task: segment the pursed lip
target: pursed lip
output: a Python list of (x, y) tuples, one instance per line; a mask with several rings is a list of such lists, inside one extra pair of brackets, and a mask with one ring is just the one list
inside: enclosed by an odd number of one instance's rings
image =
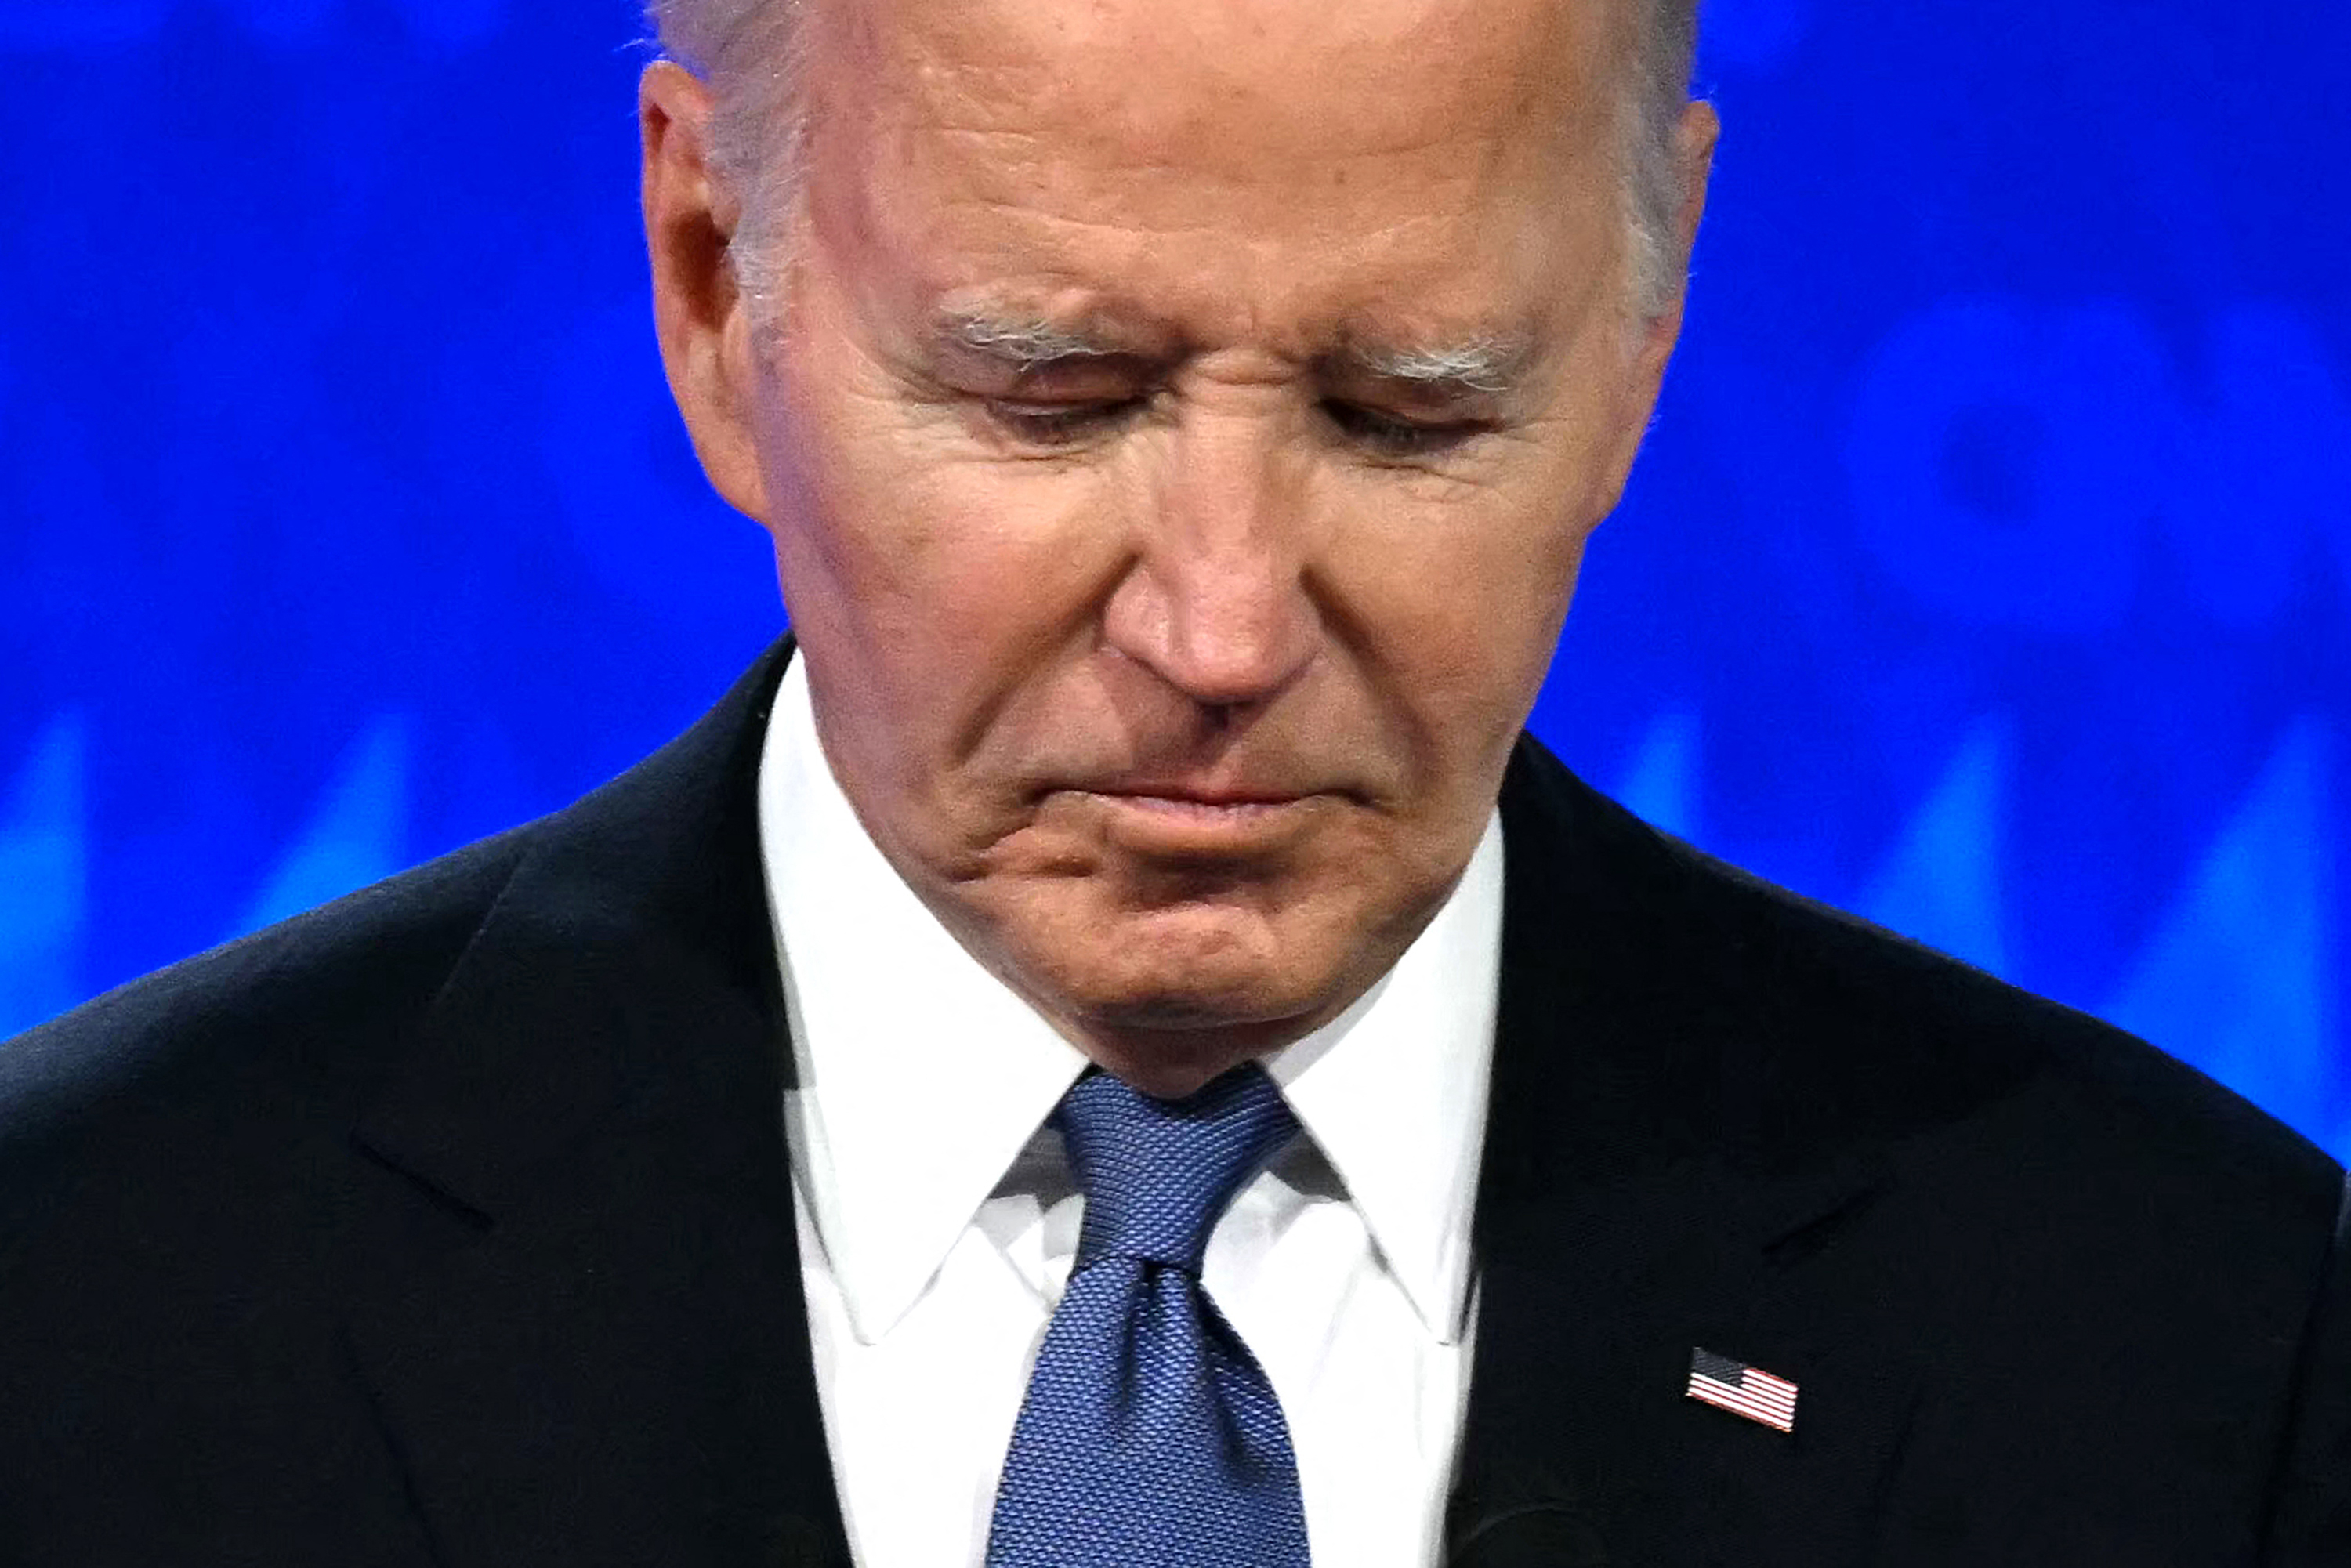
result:
[(1238, 787), (1222, 787), (1166, 783), (1120, 784), (1091, 787), (1085, 792), (1139, 804), (1207, 810), (1280, 807), (1311, 798), (1313, 791), (1292, 791)]
[(1328, 791), (1301, 791), (1248, 785), (1213, 785), (1167, 780), (1122, 781), (1077, 787), (1071, 793), (1100, 802), (1123, 827), (1121, 834), (1135, 833), (1137, 847), (1214, 852), (1270, 844), (1269, 835), (1285, 837), (1310, 820), (1317, 803), (1330, 800)]

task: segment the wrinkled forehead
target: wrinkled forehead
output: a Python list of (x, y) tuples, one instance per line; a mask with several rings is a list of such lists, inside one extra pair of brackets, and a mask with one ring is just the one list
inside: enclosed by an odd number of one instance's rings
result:
[(851, 76), (872, 101), (921, 102), (945, 92), (1017, 119), (1056, 109), (1076, 121), (1198, 155), (1216, 150), (1187, 140), (1249, 121), (1258, 136), (1286, 136), (1305, 151), (1338, 136), (1364, 148), (1409, 146), (1444, 125), (1477, 126), (1498, 133), (1571, 119), (1607, 84), (1623, 0), (834, 0), (818, 6), (820, 31), (853, 50)]
[(864, 204), (851, 225), (961, 268), (929, 280), (939, 289), (1071, 258), (1073, 271), (1139, 280), (1279, 314), (1288, 308), (1285, 269), (1311, 253), (1317, 277), (1367, 292), (1457, 288), (1466, 309), (1530, 287), (1536, 274), (1561, 264), (1558, 229), (1598, 230), (1612, 222), (1615, 0), (862, 0), (815, 6), (805, 47), (818, 182)]

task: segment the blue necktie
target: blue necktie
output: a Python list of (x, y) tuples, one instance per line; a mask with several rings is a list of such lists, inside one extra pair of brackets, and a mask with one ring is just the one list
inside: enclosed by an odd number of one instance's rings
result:
[(1184, 1101), (1155, 1101), (1108, 1075), (1091, 1071), (1068, 1092), (1057, 1115), (1086, 1206), (1075, 1268), (1042, 1344), (999, 1483), (987, 1560), (988, 1568), (1308, 1568), (1309, 1557), (1294, 1452), (1280, 1406), (1259, 1364), (1201, 1289), (1198, 1275), (1209, 1231), (1230, 1199), (1298, 1128), (1273, 1082), (1253, 1064), (1226, 1074)]

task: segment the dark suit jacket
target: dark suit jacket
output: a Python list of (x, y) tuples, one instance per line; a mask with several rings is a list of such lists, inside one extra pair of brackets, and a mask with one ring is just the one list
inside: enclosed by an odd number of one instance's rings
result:
[[(9, 1564), (757, 1565), (840, 1561), (842, 1539), (810, 1368), (779, 1104), (789, 1061), (756, 840), (754, 773), (780, 647), (684, 738), (573, 808), (114, 993), (0, 1049), (0, 1561)], [(1471, 1402), (1449, 1534), (1462, 1564), (2351, 1564), (2351, 1330), (2341, 1170), (2259, 1113), (2127, 1037), (1708, 861), (1595, 796), (1530, 740), (1509, 770), (1506, 973), (1479, 1227), (1483, 1286)], [(1802, 1385), (1792, 1437), (1683, 1397), (1694, 1345), (1754, 1364)]]

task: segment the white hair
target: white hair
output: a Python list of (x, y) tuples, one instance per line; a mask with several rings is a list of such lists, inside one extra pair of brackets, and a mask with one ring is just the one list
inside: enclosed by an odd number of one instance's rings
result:
[(1631, 252), (1629, 270), (1635, 299), (1641, 314), (1655, 319), (1673, 308), (1686, 287), (1689, 257), (1680, 225), (1685, 191), (1679, 129), (1690, 99), (1698, 32), (1698, 0), (1630, 0), (1634, 32), (1628, 78), (1619, 102), (1619, 149)]
[(798, 89), (799, 52), (792, 44), (803, 0), (644, 0), (646, 15), (664, 53), (706, 83), (713, 98), (709, 157), (716, 176), (742, 204), (727, 254), (755, 320), (771, 319), (788, 267), (787, 244), (802, 169), (806, 126)]
[(1482, 336), (1458, 343), (1433, 347), (1356, 345), (1353, 358), (1374, 372), (1395, 381), (1430, 385), (1446, 384), (1478, 392), (1502, 393), (1513, 389), (1518, 372), (1533, 353), (1529, 343), (1513, 339)]
[[(743, 204), (729, 258), (756, 318), (769, 317), (779, 298), (789, 263), (787, 229), (794, 213), (807, 128), (796, 81), (799, 56), (791, 37), (806, 0), (643, 0), (663, 51), (708, 83), (714, 99), (711, 156), (715, 171)], [(1632, 9), (1632, 63), (1617, 109), (1631, 290), (1640, 313), (1652, 319), (1672, 308), (1684, 286), (1688, 258), (1680, 240), (1681, 172), (1677, 130), (1687, 103), (1697, 44), (1698, 0), (1623, 0)]]

